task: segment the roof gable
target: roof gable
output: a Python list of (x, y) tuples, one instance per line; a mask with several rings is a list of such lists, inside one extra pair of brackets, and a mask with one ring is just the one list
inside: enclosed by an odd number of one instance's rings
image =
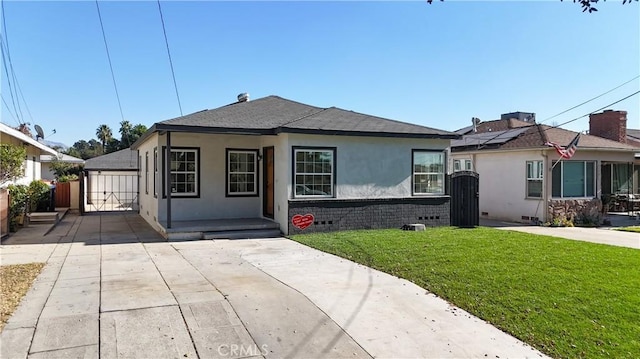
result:
[(92, 158), (85, 161), (85, 170), (138, 170), (138, 151), (129, 149), (124, 149), (119, 151)]
[(39, 142), (27, 135), (0, 122), (0, 133), (13, 137), (30, 145), (37, 148), (43, 152), (53, 155), (57, 155), (58, 153), (57, 151)]

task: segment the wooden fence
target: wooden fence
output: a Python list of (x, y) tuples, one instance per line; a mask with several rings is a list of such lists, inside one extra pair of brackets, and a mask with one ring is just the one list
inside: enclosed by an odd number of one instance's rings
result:
[(71, 203), (71, 187), (69, 181), (65, 183), (56, 183), (55, 201), (55, 205), (57, 208), (66, 207), (70, 207)]

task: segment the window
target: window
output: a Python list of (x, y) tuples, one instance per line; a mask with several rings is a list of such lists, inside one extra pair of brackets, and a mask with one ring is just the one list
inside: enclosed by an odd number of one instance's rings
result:
[(294, 187), (295, 185), (294, 197), (334, 197), (335, 170), (335, 149), (310, 149), (294, 148)]
[(237, 150), (227, 149), (227, 196), (258, 196), (258, 167), (257, 160), (258, 154), (257, 150)]
[[(199, 177), (199, 148), (172, 148), (170, 158), (171, 188), (170, 188), (172, 196), (179, 197), (198, 197), (200, 188)], [(166, 146), (164, 151), (166, 154)], [(163, 179), (165, 174), (163, 171)]]
[(543, 168), (543, 161), (526, 161), (527, 173), (527, 197), (532, 198), (542, 198), (543, 182), (543, 176), (544, 172)]
[(595, 162), (591, 161), (562, 161), (554, 167), (552, 175), (552, 196), (558, 198), (574, 198), (595, 197)]
[(413, 169), (413, 195), (431, 194), (444, 194), (445, 165), (445, 156), (444, 152), (414, 150), (413, 153), (412, 165)]
[(154, 172), (153, 179), (153, 187), (154, 197), (158, 198), (157, 197), (157, 191), (156, 187), (158, 170), (158, 156), (157, 147), (154, 148), (153, 161)]
[(149, 151), (145, 152), (145, 193), (148, 194), (149, 180)]
[(454, 171), (461, 171), (463, 170), (468, 171), (472, 171), (472, 161), (469, 159), (463, 159), (461, 160), (454, 160)]

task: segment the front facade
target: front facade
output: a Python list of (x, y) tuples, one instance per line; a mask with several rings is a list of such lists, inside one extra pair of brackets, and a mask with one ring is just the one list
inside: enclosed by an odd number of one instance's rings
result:
[(39, 142), (27, 135), (0, 122), (0, 143), (4, 144), (8, 144), (25, 147), (26, 151), (26, 156), (23, 167), (25, 175), (11, 182), (3, 184), (4, 185), (11, 184), (9, 183), (27, 185), (31, 183), (32, 181), (42, 179), (42, 168), (40, 158), (41, 155), (58, 155), (57, 151)]
[(544, 143), (552, 142), (566, 147), (579, 133), (571, 131), (517, 120), (516, 126), (500, 120), (486, 122), (476, 128), (476, 132), (468, 132), (463, 138), (452, 142), (452, 159), (456, 170), (472, 169), (480, 174), (480, 188), (479, 192), (481, 217), (527, 223), (550, 222), (560, 217), (588, 220), (579, 216), (597, 217), (601, 210), (601, 200), (611, 194), (626, 193), (637, 191), (633, 184), (633, 177), (630, 170), (633, 166), (635, 149), (631, 146), (592, 135), (580, 135), (577, 150), (570, 159), (562, 159), (555, 149)]
[[(283, 234), (363, 228), (383, 228), (398, 227), (408, 223), (423, 223), (429, 225), (449, 225), (449, 200), (445, 186), (449, 141), (457, 136), (451, 133), (355, 113), (334, 108), (322, 109), (271, 96), (253, 101), (237, 103), (214, 110), (206, 111), (156, 124), (132, 147), (138, 150), (140, 161), (140, 214), (161, 233), (180, 221), (250, 218), (266, 218), (277, 222)], [(170, 166), (166, 166), (166, 150), (170, 149)]]

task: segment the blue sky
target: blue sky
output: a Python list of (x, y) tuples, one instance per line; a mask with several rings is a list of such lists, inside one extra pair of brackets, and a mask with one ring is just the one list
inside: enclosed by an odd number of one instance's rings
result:
[[(487, 120), (499, 118), (500, 114), (517, 110), (535, 112), (540, 121), (610, 89), (640, 74), (640, 4), (622, 5), (614, 0), (598, 4), (599, 12), (587, 14), (571, 1), (549, 1), (437, 2), (429, 6), (425, 1), (395, 2), (161, 2), (182, 107), (185, 114), (234, 102), (237, 94), (248, 91), (253, 99), (274, 94), (311, 105), (341, 108), (452, 131), (470, 124), (472, 116)], [(58, 133), (47, 138), (70, 145), (80, 139), (95, 138), (95, 129), (104, 122), (118, 132), (120, 116), (94, 1), (61, 2), (4, 1), (6, 33), (13, 67), (31, 115), (27, 112), (20, 96), (23, 122), (42, 125), (48, 135), (54, 127)], [(148, 125), (180, 115), (174, 90), (156, 1), (128, 2), (99, 2), (125, 120)], [(640, 89), (638, 78), (614, 92), (545, 123), (561, 123), (603, 107)], [(610, 107), (629, 111), (629, 128), (640, 128), (640, 95)], [(2, 103), (2, 122), (17, 126), (7, 79), (2, 68), (2, 94), (10, 109)], [(588, 130), (588, 117), (564, 126), (573, 130)]]

